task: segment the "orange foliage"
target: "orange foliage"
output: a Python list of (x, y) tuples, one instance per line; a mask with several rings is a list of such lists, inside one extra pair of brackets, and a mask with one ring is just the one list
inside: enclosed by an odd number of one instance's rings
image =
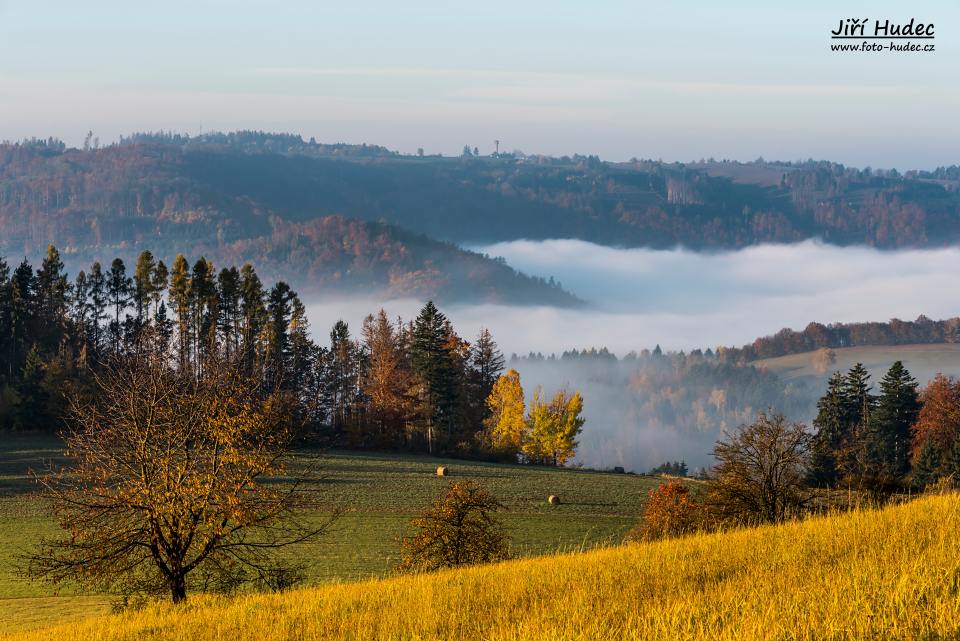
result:
[(928, 440), (932, 440), (936, 449), (941, 452), (948, 451), (960, 433), (960, 380), (939, 374), (926, 386), (921, 395), (922, 408), (912, 429), (911, 455), (915, 463), (923, 446)]
[(691, 495), (688, 487), (679, 481), (671, 480), (650, 491), (648, 501), (641, 522), (627, 534), (627, 540), (634, 541), (655, 540), (695, 532), (701, 525), (701, 508)]

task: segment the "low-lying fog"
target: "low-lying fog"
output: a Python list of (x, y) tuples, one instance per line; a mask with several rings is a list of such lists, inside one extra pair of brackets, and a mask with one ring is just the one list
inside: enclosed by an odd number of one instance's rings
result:
[[(922, 314), (937, 319), (960, 314), (956, 290), (960, 266), (960, 249), (887, 252), (858, 247), (839, 248), (810, 241), (793, 245), (766, 245), (733, 252), (704, 253), (682, 250), (617, 249), (574, 240), (518, 241), (474, 248), (494, 256), (503, 256), (510, 265), (526, 273), (559, 279), (566, 288), (590, 304), (584, 309), (487, 305), (441, 306), (460, 334), (471, 340), (482, 327), (489, 327), (505, 354), (557, 353), (574, 348), (605, 346), (620, 356), (660, 344), (666, 351), (742, 344), (785, 327), (801, 329), (810, 321), (822, 322), (913, 319)], [(623, 465), (641, 471), (666, 459), (683, 458), (697, 466), (708, 462), (708, 443), (696, 443), (638, 425), (623, 424), (628, 412), (619, 390), (602, 377), (582, 372), (583, 368), (558, 363), (549, 367), (521, 364), (519, 368), (526, 390), (542, 385), (549, 391), (566, 383), (584, 392), (586, 424), (578, 460), (589, 466)], [(392, 317), (413, 318), (422, 301), (355, 298), (311, 302), (309, 316), (314, 334), (321, 338), (337, 319), (344, 318), (357, 334), (363, 317), (383, 306)]]

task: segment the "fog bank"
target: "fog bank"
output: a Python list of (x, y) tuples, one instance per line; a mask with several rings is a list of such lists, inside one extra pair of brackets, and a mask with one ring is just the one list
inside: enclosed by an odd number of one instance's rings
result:
[[(894, 317), (911, 320), (922, 314), (938, 319), (960, 314), (960, 303), (952, 296), (960, 269), (960, 249), (885, 252), (859, 247), (840, 248), (810, 241), (793, 245), (765, 245), (733, 252), (701, 253), (684, 250), (617, 249), (574, 240), (543, 241), (515, 241), (474, 249), (505, 258), (510, 265), (529, 274), (555, 278), (590, 305), (583, 309), (489, 305), (440, 305), (461, 335), (470, 340), (484, 327), (490, 328), (505, 354), (557, 353), (574, 348), (605, 346), (619, 355), (657, 345), (673, 350), (741, 345), (785, 327), (801, 329), (810, 321), (829, 322), (884, 321)], [(526, 364), (520, 368), (526, 390), (541, 384), (548, 392), (564, 384), (584, 387), (587, 423), (578, 460), (592, 466), (622, 465), (639, 469), (682, 455), (695, 464), (704, 463), (710, 439), (694, 444), (667, 432), (630, 424), (630, 399), (623, 398), (622, 387), (583, 372), (576, 365)], [(391, 317), (414, 318), (422, 300), (388, 300), (359, 296), (348, 299), (310, 301), (309, 316), (314, 333), (321, 341), (332, 324), (342, 317), (357, 335), (363, 317), (383, 306)]]

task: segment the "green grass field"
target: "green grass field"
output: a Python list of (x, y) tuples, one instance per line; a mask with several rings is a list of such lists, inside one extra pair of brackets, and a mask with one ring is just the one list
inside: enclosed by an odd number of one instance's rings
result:
[[(512, 537), (513, 552), (520, 557), (600, 547), (618, 543), (639, 516), (648, 490), (660, 483), (657, 478), (570, 469), (551, 469), (514, 465), (488, 464), (413, 456), (332, 452), (317, 460), (323, 479), (316, 487), (326, 505), (343, 511), (328, 534), (315, 542), (289, 552), (306, 565), (307, 582), (314, 584), (387, 576), (398, 561), (398, 542), (411, 518), (434, 501), (450, 480), (470, 479), (487, 487), (508, 509), (500, 515)], [(54, 520), (37, 497), (26, 469), (42, 469), (45, 461), (60, 456), (60, 444), (54, 437), (0, 433), (0, 617), (5, 629), (25, 629), (107, 612), (113, 597), (86, 593), (67, 587), (55, 593), (49, 584), (33, 582), (18, 575), (19, 559), (41, 537), (58, 533)], [(448, 465), (451, 475), (443, 479), (435, 475), (437, 465)], [(564, 501), (558, 507), (547, 504), (546, 497), (556, 493)], [(314, 459), (315, 455), (304, 453), (298, 456), (301, 462)], [(325, 513), (317, 513), (317, 520), (326, 518)]]
[(846, 371), (857, 362), (862, 362), (870, 372), (873, 380), (878, 381), (894, 361), (901, 360), (922, 386), (938, 373), (960, 376), (960, 344), (925, 344), (923, 345), (873, 346), (835, 349), (836, 363), (825, 373), (817, 373), (814, 363), (815, 351), (768, 359), (764, 359), (752, 362), (758, 367), (763, 366), (785, 379), (803, 381), (823, 386), (829, 374), (836, 370)]
[(199, 596), (180, 606), (157, 602), (143, 609), (0, 638), (18, 641), (65, 639), (72, 641), (398, 641), (608, 641), (707, 640), (716, 641), (849, 640), (946, 641), (960, 638), (960, 537), (960, 494), (923, 497), (903, 505), (831, 514), (776, 526), (746, 528), (572, 554), (541, 557), (410, 576), (307, 588), (285, 593), (248, 594), (231, 597)]

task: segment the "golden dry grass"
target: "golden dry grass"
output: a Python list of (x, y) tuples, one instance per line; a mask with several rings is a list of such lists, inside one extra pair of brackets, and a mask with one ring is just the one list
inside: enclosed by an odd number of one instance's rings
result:
[(677, 540), (511, 562), (435, 574), (329, 586), (276, 595), (255, 595), (233, 598), (201, 597), (179, 608), (165, 605), (8, 637), (25, 641), (56, 638), (74, 641), (171, 639), (187, 641), (274, 641), (300, 639), (520, 640), (608, 639), (956, 639), (960, 630), (960, 494), (930, 497), (878, 511), (860, 511), (785, 525), (697, 536)]

